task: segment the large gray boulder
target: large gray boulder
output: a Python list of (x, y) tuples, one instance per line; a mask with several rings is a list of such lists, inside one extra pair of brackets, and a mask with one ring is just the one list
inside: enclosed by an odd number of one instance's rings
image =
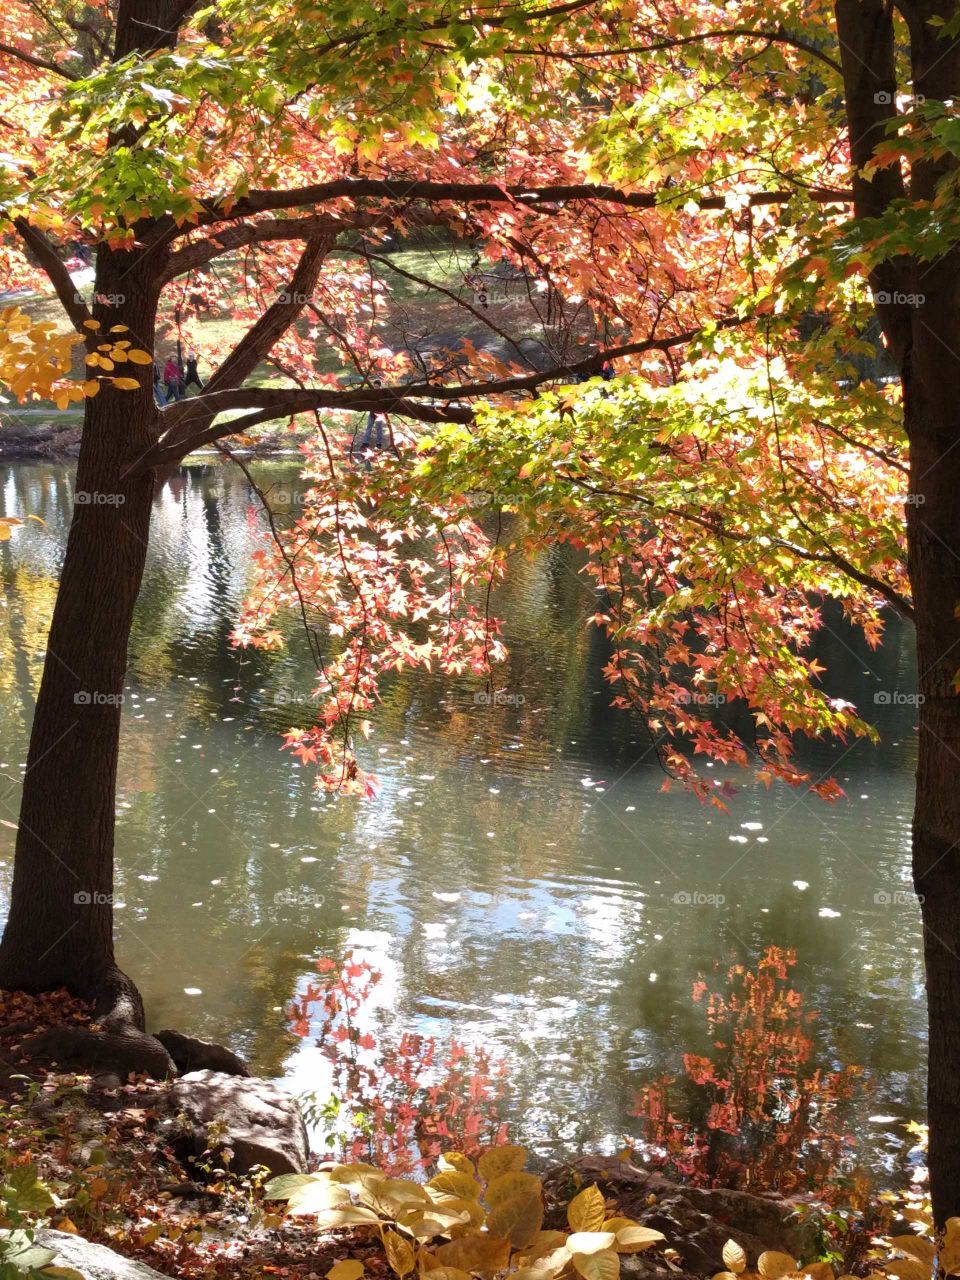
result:
[(208, 1150), (220, 1151), (228, 1147), (233, 1153), (229, 1168), (235, 1172), (246, 1172), (259, 1165), (266, 1166), (273, 1174), (306, 1172), (308, 1167), (308, 1136), (299, 1104), (293, 1096), (273, 1081), (255, 1077), (243, 1077), (210, 1070), (199, 1070), (184, 1075), (170, 1087), (163, 1105), (168, 1117), (161, 1124), (181, 1161), (197, 1160)]
[(49, 1265), (73, 1268), (89, 1280), (168, 1280), (160, 1273), (143, 1263), (119, 1255), (103, 1245), (89, 1241), (80, 1236), (51, 1229), (41, 1229), (36, 1234), (35, 1244), (42, 1248), (56, 1250), (56, 1256)]

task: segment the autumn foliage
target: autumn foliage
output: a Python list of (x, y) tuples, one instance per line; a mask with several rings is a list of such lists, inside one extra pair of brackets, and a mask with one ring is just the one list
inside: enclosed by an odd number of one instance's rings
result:
[(472, 1158), (484, 1147), (506, 1142), (506, 1129), (498, 1110), (506, 1085), (504, 1067), (481, 1048), (472, 1049), (454, 1041), (442, 1046), (434, 1038), (403, 1030), (393, 1041), (378, 1029), (372, 999), (382, 976), (367, 960), (348, 952), (339, 962), (327, 957), (319, 961), (320, 982), (308, 984), (289, 1009), (292, 1030), (303, 1037), (313, 1032), (332, 1070), (332, 1091), (329, 1099), (314, 1096), (307, 1112), (325, 1149), (348, 1161), (366, 1161), (396, 1177), (418, 1173), (433, 1166), (442, 1150), (454, 1149)]
[[(790, 970), (796, 961), (793, 950), (768, 947), (754, 970), (737, 963), (728, 970), (725, 992), (710, 991), (703, 979), (694, 984), (693, 999), (702, 1006), (716, 1053), (712, 1058), (688, 1053), (683, 1056), (685, 1081), (679, 1089), (667, 1075), (644, 1087), (637, 1096), (634, 1114), (642, 1120), (644, 1156), (674, 1175), (700, 1186), (720, 1186), (788, 1194), (815, 1192), (822, 1198), (859, 1202), (865, 1187), (855, 1179), (855, 1140), (844, 1127), (844, 1106), (863, 1086), (861, 1069), (853, 1065), (830, 1071), (816, 1065), (812, 1026), (817, 1014), (805, 1007), (803, 994), (790, 984)], [(675, 1114), (692, 1090), (697, 1120), (685, 1119)]]

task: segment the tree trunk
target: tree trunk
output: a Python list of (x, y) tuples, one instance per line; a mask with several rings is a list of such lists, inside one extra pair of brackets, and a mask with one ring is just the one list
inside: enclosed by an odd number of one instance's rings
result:
[[(929, 1164), (935, 1221), (942, 1226), (948, 1217), (960, 1215), (960, 697), (955, 683), (960, 666), (960, 461), (955, 416), (960, 377), (960, 359), (942, 348), (933, 330), (946, 332), (938, 321), (939, 283), (927, 278), (930, 333), (919, 330), (904, 377), (906, 417), (911, 444), (911, 491), (908, 506), (909, 561), (917, 635), (919, 706), (919, 751), (913, 833), (914, 883), (921, 902), (929, 1026), (928, 1081)], [(952, 299), (945, 298), (945, 314), (954, 314)], [(953, 283), (954, 272), (935, 272)]]
[[(153, 442), (156, 418), (150, 366), (119, 364), (115, 373), (138, 376), (140, 390), (122, 391), (105, 382), (87, 404), (76, 478), (74, 509), (35, 712), (23, 788), (9, 919), (0, 946), (0, 987), (37, 992), (63, 986), (116, 1012), (127, 1022), (142, 1026), (142, 1009), (134, 987), (115, 968), (113, 945), (113, 856), (116, 772), (128, 638), (146, 556), (153, 489), (152, 474), (132, 478), (123, 474), (131, 459)], [(103, 247), (98, 256), (95, 314), (101, 331), (87, 346), (106, 340), (111, 325), (126, 324), (133, 345), (153, 352), (156, 301), (155, 266), (146, 254), (115, 252)]]

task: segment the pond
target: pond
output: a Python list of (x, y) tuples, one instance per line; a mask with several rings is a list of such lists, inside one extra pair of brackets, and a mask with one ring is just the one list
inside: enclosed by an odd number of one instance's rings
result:
[[(228, 642), (263, 529), (257, 502), (240, 472), (199, 463), (181, 470), (157, 502), (147, 571), (131, 647), (118, 792), (118, 953), (144, 994), (152, 1029), (169, 1026), (232, 1045), (263, 1072), (322, 1094), (330, 1079), (316, 1039), (320, 1015), (293, 1033), (289, 1003), (318, 980), (317, 961), (353, 949), (384, 974), (365, 1018), (388, 1038), (408, 1029), (484, 1047), (507, 1065), (506, 1118), (545, 1156), (588, 1146), (612, 1151), (637, 1131), (636, 1092), (659, 1074), (682, 1075), (682, 1054), (712, 1050), (695, 981), (721, 991), (731, 963), (753, 964), (771, 946), (796, 949), (791, 979), (816, 1016), (814, 1056), (824, 1070), (859, 1063), (868, 1086), (849, 1104), (865, 1163), (890, 1167), (904, 1150), (903, 1119), (922, 1119), (924, 1011), (918, 913), (908, 893), (914, 735), (912, 634), (894, 624), (876, 653), (833, 613), (818, 646), (830, 690), (858, 704), (882, 731), (881, 743), (810, 747), (802, 757), (815, 776), (835, 773), (847, 795), (837, 805), (737, 776), (728, 814), (712, 811), (682, 792), (661, 793), (664, 778), (643, 725), (609, 706), (602, 639), (585, 621), (596, 599), (561, 548), (517, 568), (495, 602), (511, 652), (492, 700), (475, 681), (420, 675), (391, 684), (366, 751), (383, 786), (376, 802), (318, 796), (312, 773), (281, 749), (280, 732), (306, 720), (312, 673), (295, 627), (283, 654), (237, 652)], [(0, 546), (0, 919), (5, 911), (27, 734), (72, 501), (73, 470), (64, 464), (0, 465), (0, 514), (41, 516)], [(296, 469), (258, 463), (257, 475), (284, 502), (296, 488)]]

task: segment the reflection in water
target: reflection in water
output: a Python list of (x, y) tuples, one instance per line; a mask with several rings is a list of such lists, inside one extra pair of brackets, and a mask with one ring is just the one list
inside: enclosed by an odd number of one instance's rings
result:
[[(834, 807), (785, 790), (741, 786), (727, 816), (706, 810), (683, 793), (659, 794), (663, 777), (642, 724), (607, 707), (601, 639), (584, 621), (595, 599), (561, 548), (515, 570), (496, 600), (512, 655), (497, 682), (515, 698), (492, 705), (474, 683), (421, 674), (389, 686), (367, 753), (384, 786), (373, 804), (319, 796), (309, 770), (280, 750), (279, 731), (306, 720), (312, 673), (295, 627), (285, 654), (237, 653), (227, 642), (263, 528), (244, 477), (219, 467), (184, 468), (157, 503), (148, 568), (132, 641), (118, 797), (118, 946), (121, 962), (140, 982), (152, 1023), (230, 1042), (264, 1071), (323, 1092), (325, 1060), (316, 1045), (290, 1034), (284, 1010), (316, 974), (316, 958), (356, 947), (384, 973), (376, 1015), (381, 1032), (412, 1030), (483, 1046), (510, 1065), (509, 1114), (525, 1116), (542, 1151), (614, 1140), (638, 1129), (631, 1113), (637, 1088), (695, 1052), (704, 1032), (690, 987), (776, 945), (797, 949), (793, 982), (818, 1011), (814, 1049), (826, 1070), (860, 1062), (874, 1085), (870, 1103), (856, 1119), (872, 1160), (887, 1162), (900, 1142), (867, 1115), (922, 1116), (922, 976), (916, 908), (906, 900), (914, 709), (897, 698), (911, 693), (912, 635), (894, 629), (882, 651), (871, 654), (837, 615), (818, 643), (831, 691), (857, 702), (884, 730), (882, 746), (804, 747), (805, 762), (816, 776), (834, 770), (848, 796)], [(15, 822), (27, 733), (71, 501), (72, 473), (66, 466), (0, 466), (0, 511), (42, 516), (0, 547), (0, 819)], [(9, 884), (14, 832), (0, 825), (0, 914)], [(291, 491), (291, 468), (263, 466), (263, 482)]]

